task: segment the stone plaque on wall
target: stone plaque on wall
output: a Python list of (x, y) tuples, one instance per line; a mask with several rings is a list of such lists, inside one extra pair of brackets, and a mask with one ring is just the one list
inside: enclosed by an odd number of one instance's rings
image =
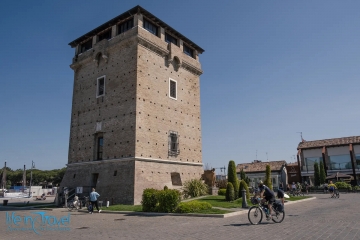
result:
[(172, 185), (177, 186), (182, 186), (182, 182), (181, 180), (180, 173), (176, 172), (171, 172), (171, 175)]

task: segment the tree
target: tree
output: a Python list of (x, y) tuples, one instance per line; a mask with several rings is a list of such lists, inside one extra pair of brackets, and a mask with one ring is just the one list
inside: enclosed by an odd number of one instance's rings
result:
[(245, 171), (244, 173), (243, 167), (240, 172), (240, 179), (243, 180), (247, 183), (248, 186), (250, 182), (250, 178), (247, 177)]
[(271, 169), (270, 165), (266, 165), (266, 174), (264, 184), (265, 185), (271, 189), (271, 190), (273, 189), (272, 185), (271, 176)]
[(320, 168), (319, 172), (320, 170), (319, 175), (320, 179), (319, 180), (320, 184), (324, 184), (326, 181), (326, 176), (324, 166), (323, 161), (320, 161)]
[(228, 166), (228, 182), (232, 183), (233, 188), (234, 188), (235, 197), (236, 199), (239, 195), (238, 190), (239, 192), (239, 181), (237, 177), (236, 170), (235, 162), (232, 160), (230, 160)]
[(226, 201), (234, 201), (235, 199), (234, 187), (233, 186), (231, 182), (228, 182), (226, 192)]
[(320, 184), (320, 176), (319, 167), (317, 162), (315, 162), (314, 165), (314, 182), (315, 186), (319, 186)]
[(246, 176), (245, 171), (244, 173), (243, 167), (240, 172), (240, 178), (241, 180), (245, 180)]

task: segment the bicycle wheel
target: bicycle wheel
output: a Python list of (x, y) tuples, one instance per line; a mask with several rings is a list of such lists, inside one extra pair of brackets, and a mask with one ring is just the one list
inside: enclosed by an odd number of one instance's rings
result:
[(285, 211), (280, 212), (276, 211), (273, 210), (272, 215), (271, 213), (272, 219), (272, 221), (276, 223), (281, 223), (284, 219), (285, 215)]
[(248, 218), (251, 224), (255, 225), (261, 222), (262, 221), (263, 213), (261, 209), (257, 206), (253, 206), (249, 209), (248, 214)]
[(71, 211), (73, 210), (75, 206), (74, 205), (72, 202), (69, 202), (68, 205), (68, 210)]

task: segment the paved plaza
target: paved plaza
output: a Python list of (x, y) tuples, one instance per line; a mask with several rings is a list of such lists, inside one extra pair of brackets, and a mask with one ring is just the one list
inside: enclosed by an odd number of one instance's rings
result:
[[(328, 194), (315, 194), (316, 199), (289, 204), (285, 204), (286, 215), (284, 221), (278, 224), (264, 220), (260, 225), (250, 225), (247, 216), (247, 211), (240, 215), (224, 218), (198, 217), (172, 216), (136, 216), (124, 214), (97, 213), (91, 214), (83, 212), (70, 213), (70, 227), (68, 231), (61, 231), (50, 230), (40, 231), (38, 235), (32, 231), (9, 231), (6, 219), (6, 213), (11, 214), (13, 210), (0, 209), (0, 225), (2, 229), (0, 239), (63, 239), (160, 239), (266, 239), (284, 239), (288, 240), (295, 239), (360, 239), (360, 213), (359, 208), (360, 194), (350, 193), (352, 194), (341, 194), (340, 199), (331, 199)], [(67, 209), (57, 209), (53, 211), (46, 211), (46, 214), (59, 218), (68, 215)], [(34, 210), (21, 210), (15, 212), (15, 215), (23, 217), (33, 215)]]

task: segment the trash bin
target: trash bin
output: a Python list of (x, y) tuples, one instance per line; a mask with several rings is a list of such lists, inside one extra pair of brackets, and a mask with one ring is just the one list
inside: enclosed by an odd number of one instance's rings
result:
[(3, 206), (7, 206), (8, 202), (8, 200), (3, 200)]

